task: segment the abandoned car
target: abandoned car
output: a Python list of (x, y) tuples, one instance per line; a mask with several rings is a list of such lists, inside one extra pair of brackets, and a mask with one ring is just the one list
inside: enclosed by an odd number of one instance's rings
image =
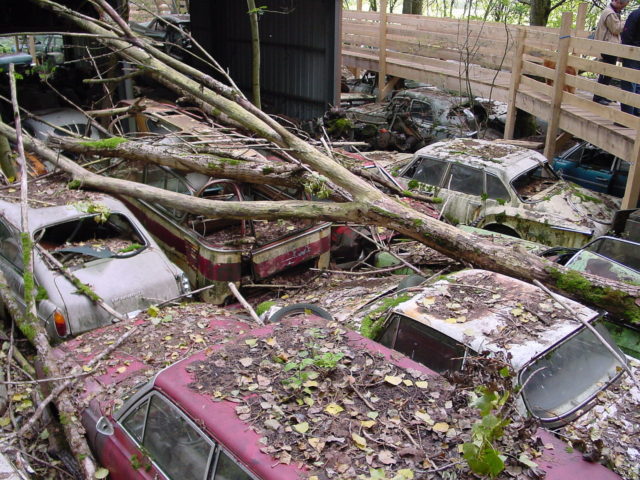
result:
[(623, 160), (585, 141), (573, 146), (560, 155), (555, 157), (552, 164), (553, 169), (565, 179), (594, 191), (608, 194), (623, 198), (628, 177), (630, 164)]
[[(120, 201), (106, 195), (92, 194), (91, 199), (57, 206), (44, 206), (40, 203), (29, 209), (29, 229), (36, 246), (33, 256), (36, 307), (38, 316), (43, 323), (52, 342), (112, 323), (115, 318), (95, 303), (90, 296), (96, 295), (120, 314), (127, 315), (189, 292), (191, 287), (184, 273), (169, 261), (162, 251), (132, 214)], [(25, 287), (22, 244), (20, 204), (0, 200), (0, 267), (20, 308), (25, 309), (24, 291)], [(60, 271), (57, 261), (88, 289), (86, 294)], [(55, 194), (44, 189), (45, 205), (54, 198)], [(0, 315), (5, 310), (0, 306)]]
[(189, 35), (190, 31), (190, 15), (186, 14), (171, 14), (158, 17), (146, 22), (130, 22), (131, 29), (135, 32), (150, 38), (158, 43), (159, 47), (163, 48), (166, 53), (180, 60), (184, 59), (192, 46), (192, 43)]
[[(229, 281), (239, 285), (262, 280), (289, 268), (311, 262), (320, 268), (327, 268), (330, 259), (331, 223), (305, 220), (272, 221), (260, 220), (231, 220), (204, 217), (159, 204), (131, 198), (126, 198), (127, 203), (140, 220), (156, 239), (171, 259), (186, 272), (194, 288), (211, 287), (201, 292), (202, 299), (212, 303), (221, 304), (230, 296)], [(164, 167), (148, 165), (144, 169), (143, 183), (153, 186), (199, 198), (240, 201), (293, 199), (298, 192), (287, 192), (268, 186), (244, 184), (228, 180), (214, 179), (198, 173), (183, 174)]]
[[(471, 439), (471, 425), (480, 418), (467, 389), (457, 388), (431, 370), (335, 324), (310, 316), (254, 329), (230, 314), (210, 314), (200, 305), (193, 313), (180, 317), (175, 308), (164, 312), (173, 318), (169, 323), (145, 318), (91, 332), (56, 348), (54, 356), (65, 368), (84, 364), (101, 351), (106, 340), (122, 336), (127, 328), (136, 327), (136, 333), (120, 345), (103, 366), (83, 379), (73, 398), (81, 412), (87, 438), (100, 464), (108, 468), (110, 479), (235, 480), (291, 480), (327, 478), (354, 480), (370, 475), (373, 470), (387, 473), (387, 478), (413, 478), (407, 473), (426, 469), (449, 470), (459, 479), (476, 478), (464, 461), (458, 446)], [(532, 465), (546, 473), (546, 480), (567, 480), (578, 475), (585, 480), (606, 480), (620, 477), (597, 463), (590, 463), (544, 430), (506, 424), (504, 439), (495, 439), (508, 469), (525, 474)], [(207, 349), (196, 353), (190, 352), (195, 338)], [(518, 431), (524, 434), (518, 442), (511, 441)]]
[(413, 160), (398, 172), (397, 180), (407, 188), (442, 199), (439, 205), (444, 217), (453, 224), (466, 224), (553, 246), (582, 247), (589, 239), (605, 234), (611, 226), (614, 213), (618, 205), (617, 199), (584, 189), (574, 184), (560, 180), (543, 156), (535, 151), (508, 144), (472, 139), (457, 139), (429, 145), (416, 153)]
[[(569, 299), (562, 299), (571, 309), (570, 313), (538, 287), (494, 272), (479, 270), (465, 270), (453, 274), (433, 284), (422, 287), (418, 293), (407, 293), (385, 318), (378, 339), (382, 343), (439, 372), (464, 370), (466, 358), (486, 353), (503, 358), (515, 371), (514, 383), (524, 386), (518, 400), (521, 413), (527, 413), (549, 427), (556, 427), (569, 423), (589, 409), (599, 393), (621, 377), (626, 360), (607, 332), (598, 313)], [(607, 344), (601, 342), (592, 331), (577, 320), (576, 316), (591, 325)]]
[(470, 106), (468, 98), (456, 97), (432, 87), (423, 87), (398, 92), (389, 103), (376, 104), (372, 103), (351, 108), (344, 111), (345, 118), (338, 117), (328, 120), (328, 132), (340, 134), (347, 128), (346, 119), (355, 139), (370, 142), (372, 149), (392, 149), (412, 152), (426, 145), (444, 139), (456, 137), (476, 137), (478, 129), (478, 124), (486, 118), (487, 114), (481, 105)]

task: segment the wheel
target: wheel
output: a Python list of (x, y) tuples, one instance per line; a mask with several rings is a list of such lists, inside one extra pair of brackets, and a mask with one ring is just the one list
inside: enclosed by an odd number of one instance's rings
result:
[(268, 322), (272, 323), (282, 319), (288, 316), (293, 316), (303, 314), (312, 314), (328, 320), (333, 320), (332, 315), (324, 309), (316, 305), (305, 303), (297, 303), (284, 307), (269, 317)]
[(489, 231), (506, 235), (511, 236), (517, 238), (522, 238), (515, 230), (510, 227), (504, 225), (498, 224), (491, 224), (483, 227), (482, 228)]
[(404, 279), (400, 281), (396, 289), (398, 292), (406, 289), (412, 287), (417, 286), (423, 283), (427, 279), (420, 275), (415, 274), (413, 275), (407, 275)]

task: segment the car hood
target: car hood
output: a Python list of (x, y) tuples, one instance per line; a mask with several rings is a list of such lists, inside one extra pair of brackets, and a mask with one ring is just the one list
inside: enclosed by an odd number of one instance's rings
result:
[[(181, 271), (168, 262), (151, 247), (135, 255), (124, 258), (104, 258), (85, 263), (84, 267), (74, 270), (73, 274), (81, 281), (92, 289), (98, 296), (119, 313), (126, 314), (144, 309), (151, 305), (176, 297), (182, 293), (177, 278)], [(71, 334), (75, 335), (113, 322), (111, 315), (93, 303), (87, 296), (77, 293), (77, 288), (60, 274), (55, 280), (56, 287), (65, 305)]]
[(539, 192), (531, 197), (528, 202), (524, 204), (524, 208), (538, 213), (545, 217), (548, 224), (562, 226), (564, 222), (575, 225), (581, 229), (589, 229), (600, 235), (605, 232), (611, 227), (614, 213), (619, 207), (619, 199), (603, 194), (591, 191), (569, 182), (559, 181), (546, 189)]

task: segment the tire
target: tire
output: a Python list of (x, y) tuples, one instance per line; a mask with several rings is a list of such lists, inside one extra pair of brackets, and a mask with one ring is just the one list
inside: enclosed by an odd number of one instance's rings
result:
[(483, 227), (482, 228), (489, 231), (506, 235), (511, 236), (517, 238), (522, 238), (515, 230), (510, 227), (504, 225), (498, 224), (491, 224)]
[(396, 288), (397, 292), (404, 290), (411, 287), (417, 286), (423, 283), (427, 279), (420, 275), (415, 274), (413, 275), (408, 275), (402, 280), (401, 280)]
[(333, 320), (332, 315), (324, 309), (316, 305), (305, 303), (297, 303), (284, 307), (269, 317), (268, 323), (272, 323), (281, 320), (287, 316), (299, 314), (303, 314), (309, 310), (312, 314), (328, 320)]

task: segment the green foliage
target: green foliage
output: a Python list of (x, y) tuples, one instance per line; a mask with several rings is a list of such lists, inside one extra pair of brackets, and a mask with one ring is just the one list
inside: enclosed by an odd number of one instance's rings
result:
[(73, 180), (69, 182), (68, 181), (67, 188), (71, 190), (79, 189), (81, 186), (82, 185), (80, 181), (78, 180)]
[(255, 309), (257, 315), (259, 316), (266, 312), (267, 311), (273, 306), (277, 303), (273, 301), (266, 301), (257, 305)]
[(41, 286), (38, 286), (36, 295), (35, 299), (37, 302), (40, 301), (45, 300), (49, 298), (46, 289)]
[(312, 197), (320, 200), (328, 198), (331, 192), (327, 185), (327, 179), (321, 175), (311, 174), (311, 178), (304, 183), (304, 191)]
[(506, 201), (505, 199), (499, 198), (495, 200), (497, 201), (497, 203), (502, 206), (505, 205)]
[(481, 201), (484, 202), (489, 198), (488, 194), (485, 192), (484, 191), (481, 195)]
[(418, 188), (420, 184), (420, 182), (412, 179), (408, 183), (408, 187), (410, 190), (414, 190)]
[(268, 7), (266, 6), (259, 6), (254, 9), (252, 9), (246, 12), (250, 15), (253, 14), (255, 14), (259, 16), (264, 14), (265, 13), (266, 13)]
[(108, 219), (111, 213), (109, 208), (105, 205), (101, 203), (97, 202), (76, 202), (74, 205), (77, 210), (87, 213), (91, 214), (95, 214), (94, 221), (97, 223), (105, 223)]
[(411, 297), (406, 293), (395, 297), (383, 299), (381, 304), (363, 318), (360, 329), (360, 333), (364, 336), (371, 339), (375, 339), (379, 336), (380, 330), (384, 323), (385, 318), (384, 314), (390, 309), (406, 301)]
[(91, 141), (81, 142), (80, 145), (92, 148), (112, 149), (123, 143), (130, 141), (128, 139), (120, 137), (112, 137), (106, 139)]
[(305, 393), (311, 394), (311, 388), (317, 387), (315, 380), (320, 376), (320, 372), (325, 371), (330, 371), (336, 367), (344, 355), (342, 352), (327, 352), (311, 356), (308, 351), (302, 351), (297, 354), (298, 359), (287, 362), (284, 366), (283, 371), (288, 372), (293, 371), (293, 375), (281, 381), (284, 385), (296, 391), (300, 390)]
[(328, 121), (328, 132), (335, 135), (340, 136), (348, 132), (353, 129), (353, 124), (349, 119), (345, 118), (339, 118)]
[(262, 172), (264, 175), (268, 175), (274, 172), (276, 170), (272, 167), (263, 167)]
[(134, 244), (129, 245), (118, 250), (118, 253), (126, 253), (134, 251), (143, 248), (143, 245), (141, 245), (137, 243), (132, 243)]
[(504, 470), (504, 460), (499, 451), (495, 449), (494, 442), (503, 437), (505, 427), (511, 422), (508, 418), (502, 418), (499, 414), (494, 412), (504, 406), (510, 395), (508, 391), (501, 395), (486, 387), (482, 386), (477, 389), (479, 396), (473, 404), (479, 409), (482, 418), (472, 426), (472, 441), (464, 443), (462, 447), (464, 458), (473, 472), (477, 474), (495, 478)]

